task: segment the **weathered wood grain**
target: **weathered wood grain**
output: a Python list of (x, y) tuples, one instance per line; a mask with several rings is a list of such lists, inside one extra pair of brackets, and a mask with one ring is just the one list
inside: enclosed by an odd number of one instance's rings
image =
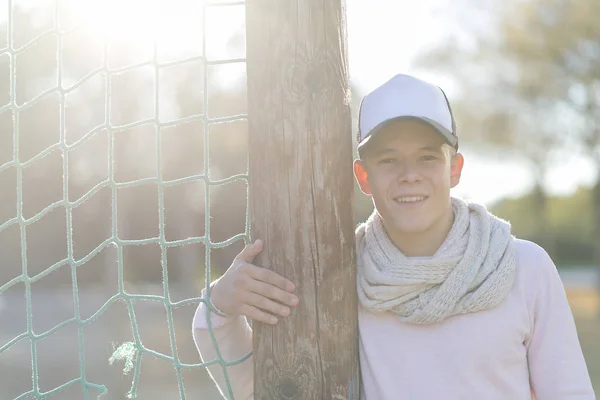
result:
[(255, 399), (358, 399), (358, 349), (353, 200), (352, 145), (344, 0), (247, 0), (247, 55), (251, 217), (252, 239), (262, 238), (265, 242), (265, 249), (255, 262), (292, 279), (296, 284), (301, 303), (293, 313), (274, 327), (254, 323)]

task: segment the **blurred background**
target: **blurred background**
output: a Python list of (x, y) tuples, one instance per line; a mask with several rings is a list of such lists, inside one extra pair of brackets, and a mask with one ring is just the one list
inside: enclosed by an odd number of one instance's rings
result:
[[(40, 390), (46, 392), (81, 376), (108, 389), (102, 399), (125, 399), (133, 374), (123, 375), (123, 363), (108, 364), (115, 347), (134, 338), (128, 306), (123, 300), (110, 303), (100, 316), (79, 330), (74, 322), (37, 341), (34, 363), (28, 337), (5, 346), (30, 327), (38, 335), (79, 314), (88, 319), (119, 292), (119, 264), (121, 260), (123, 288), (129, 293), (163, 296), (167, 290), (172, 302), (197, 297), (205, 283), (207, 250), (200, 240), (181, 241), (208, 235), (213, 243), (241, 237), (228, 246), (209, 250), (211, 278), (221, 275), (243, 246), (246, 218), (247, 185), (244, 179), (206, 189), (202, 174), (215, 181), (247, 172), (247, 124), (243, 118), (205, 125), (202, 115), (212, 118), (243, 116), (246, 112), (244, 4), (213, 0), (209, 8), (201, 0), (0, 0), (0, 350), (0, 400), (13, 399), (32, 389), (32, 367), (37, 371)], [(412, 73), (443, 87), (453, 104), (466, 163), (461, 183), (453, 194), (485, 203), (489, 209), (512, 223), (515, 234), (543, 245), (557, 264), (571, 303), (584, 352), (596, 391), (600, 392), (600, 29), (598, 0), (422, 0), (418, 2), (347, 0), (348, 39), (354, 125), (361, 96), (398, 73)], [(172, 336), (164, 301), (136, 300), (131, 302), (139, 335), (144, 347), (171, 357), (174, 348), (181, 363), (194, 364), (200, 362), (191, 338), (191, 323), (196, 303), (172, 309)], [(139, 399), (180, 398), (175, 370), (170, 362), (144, 354), (137, 392)], [(203, 369), (183, 369), (186, 398), (215, 399), (219, 396)], [(369, 200), (356, 189), (356, 219), (362, 222), (373, 209)], [(48, 398), (83, 399), (82, 387), (78, 383)], [(171, 244), (166, 251), (168, 286), (163, 288), (160, 234)], [(26, 265), (28, 275), (40, 277), (31, 285), (31, 301), (26, 300), (25, 285), (17, 280)], [(110, 241), (115, 236), (122, 240), (145, 240), (143, 244), (118, 246)], [(167, 182), (162, 200), (157, 193), (157, 177)], [(160, 230), (159, 205), (162, 201), (165, 223)], [(20, 214), (27, 223), (23, 233), (16, 219)], [(79, 263), (73, 278), (69, 256)]]

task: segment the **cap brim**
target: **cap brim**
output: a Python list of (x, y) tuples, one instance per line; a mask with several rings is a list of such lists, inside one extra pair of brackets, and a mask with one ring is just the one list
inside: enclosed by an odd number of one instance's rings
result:
[(382, 122), (370, 131), (366, 138), (358, 144), (357, 148), (360, 154), (371, 140), (377, 133), (381, 131), (384, 126), (393, 121), (398, 120), (405, 120), (409, 119), (418, 120), (425, 123), (429, 125), (437, 132), (441, 135), (445, 142), (454, 148), (457, 148), (458, 143), (458, 139), (453, 133), (443, 126), (437, 122), (425, 117), (409, 116), (401, 116), (386, 120)]

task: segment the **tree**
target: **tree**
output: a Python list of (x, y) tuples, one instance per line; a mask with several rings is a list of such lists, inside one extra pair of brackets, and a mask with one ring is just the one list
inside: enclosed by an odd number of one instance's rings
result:
[[(458, 118), (467, 121), (467, 129), (479, 139), (479, 143), (488, 141), (498, 148), (514, 150), (530, 160), (536, 181), (538, 230), (544, 231), (547, 224), (546, 196), (543, 185), (549, 164), (554, 162), (553, 150), (568, 148), (592, 159), (600, 170), (600, 29), (596, 21), (600, 11), (600, 3), (595, 0), (510, 0), (502, 2), (461, 2), (460, 11), (470, 11), (469, 21), (485, 21), (479, 24), (465, 22), (449, 42), (426, 53), (419, 63), (429, 69), (453, 75), (459, 81)], [(600, 179), (593, 192), (593, 216), (595, 223), (596, 263), (600, 268)]]

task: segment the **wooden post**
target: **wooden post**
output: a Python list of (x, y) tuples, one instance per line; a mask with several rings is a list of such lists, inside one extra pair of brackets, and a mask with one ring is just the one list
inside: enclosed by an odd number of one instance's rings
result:
[(300, 304), (291, 315), (274, 327), (254, 323), (254, 399), (358, 399), (359, 372), (353, 198), (352, 143), (344, 0), (247, 0), (246, 9), (251, 219), (252, 239), (264, 239), (265, 247), (256, 263), (284, 275), (296, 283)]

